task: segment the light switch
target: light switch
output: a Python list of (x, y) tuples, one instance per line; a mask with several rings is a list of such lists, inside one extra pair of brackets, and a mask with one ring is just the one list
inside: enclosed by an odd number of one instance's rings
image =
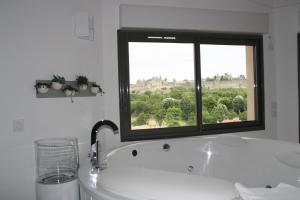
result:
[(277, 116), (277, 102), (273, 101), (272, 103), (271, 101), (271, 116), (272, 118), (276, 118)]
[(24, 130), (24, 119), (17, 119), (13, 120), (13, 132), (15, 133), (19, 132), (23, 132)]

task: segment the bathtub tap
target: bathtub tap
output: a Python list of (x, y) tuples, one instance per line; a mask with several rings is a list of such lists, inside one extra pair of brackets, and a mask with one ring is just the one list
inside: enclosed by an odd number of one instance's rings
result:
[(97, 140), (97, 135), (102, 129), (106, 128), (110, 128), (113, 132), (114, 134), (118, 134), (118, 129), (117, 125), (113, 122), (109, 120), (103, 120), (98, 122), (93, 126), (91, 134), (91, 162), (92, 170), (99, 170), (97, 169), (103, 170), (102, 162), (100, 154), (101, 150), (101, 148), (99, 140)]

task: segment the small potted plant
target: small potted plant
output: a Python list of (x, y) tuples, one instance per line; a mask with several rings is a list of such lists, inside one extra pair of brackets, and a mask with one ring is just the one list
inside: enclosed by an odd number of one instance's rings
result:
[(35, 87), (38, 93), (47, 93), (50, 87), (50, 84), (49, 84), (45, 82), (39, 82), (33, 87)]
[(78, 90), (70, 85), (68, 85), (63, 89), (63, 93), (64, 92), (66, 96), (73, 96), (77, 93), (75, 92), (78, 92)]
[(105, 93), (104, 92), (101, 87), (102, 86), (95, 84), (97, 83), (93, 83), (90, 88), (91, 93), (96, 94), (100, 93), (99, 94), (101, 95)]
[(88, 78), (86, 76), (80, 75), (79, 77), (78, 75), (76, 79), (77, 83), (77, 84), (80, 90), (83, 91), (87, 89), (88, 85)]
[(52, 88), (56, 90), (60, 90), (63, 86), (65, 83), (66, 82), (64, 77), (58, 75), (54, 76), (56, 75), (53, 75), (53, 79), (51, 80), (51, 84)]

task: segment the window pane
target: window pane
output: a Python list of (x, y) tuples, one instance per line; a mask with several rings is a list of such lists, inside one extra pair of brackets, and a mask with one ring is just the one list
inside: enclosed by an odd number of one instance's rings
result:
[(196, 125), (196, 104), (194, 72), (194, 44), (188, 43), (167, 43), (145, 42), (129, 42), (129, 65), (130, 85), (131, 129), (146, 129), (153, 128), (178, 127)]
[(209, 124), (235, 122), (248, 121), (255, 120), (255, 96), (254, 65), (253, 46), (235, 45), (224, 45), (200, 44), (201, 60), (202, 104), (202, 124)]

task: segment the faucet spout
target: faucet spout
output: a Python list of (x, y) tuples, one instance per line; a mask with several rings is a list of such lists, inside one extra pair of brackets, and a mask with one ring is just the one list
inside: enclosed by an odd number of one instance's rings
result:
[(102, 170), (101, 159), (99, 155), (101, 151), (101, 148), (99, 140), (97, 140), (97, 136), (100, 131), (105, 128), (108, 128), (112, 130), (114, 134), (118, 134), (118, 129), (117, 125), (113, 122), (109, 120), (102, 120), (98, 122), (93, 126), (91, 134), (91, 149), (92, 153), (91, 158), (91, 164), (93, 169), (98, 169)]

